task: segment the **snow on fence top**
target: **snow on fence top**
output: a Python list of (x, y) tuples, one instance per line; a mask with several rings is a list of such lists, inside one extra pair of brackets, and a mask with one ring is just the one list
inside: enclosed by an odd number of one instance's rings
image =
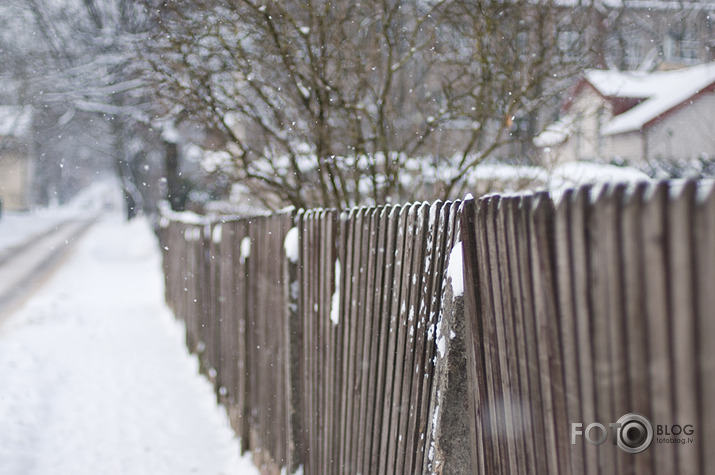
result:
[(159, 201), (157, 204), (161, 216), (169, 220), (185, 224), (198, 225), (204, 225), (210, 221), (208, 217), (189, 211), (178, 212), (172, 210), (170, 204), (166, 201)]

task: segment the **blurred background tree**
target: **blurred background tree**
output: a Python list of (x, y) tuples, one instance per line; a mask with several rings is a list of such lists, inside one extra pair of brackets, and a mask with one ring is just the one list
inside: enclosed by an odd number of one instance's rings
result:
[(66, 201), (81, 188), (106, 176), (118, 176), (127, 204), (127, 212), (130, 217), (140, 211), (152, 212), (157, 200), (165, 196), (168, 188), (165, 170), (165, 146), (161, 138), (162, 129), (153, 123), (159, 111), (153, 107), (151, 91), (142, 78), (136, 44), (147, 37), (151, 18), (144, 6), (125, 0), (18, 0), (0, 6), (0, 20), (2, 24), (1, 44), (0, 97), (2, 103), (29, 106), (33, 115), (35, 167), (34, 204), (39, 205)]
[(217, 172), (240, 184), (270, 208), (285, 206), (343, 206), (401, 200), (443, 198), (460, 194), (476, 164), (493, 155), (528, 157), (530, 141), (543, 121), (538, 114), (561, 93), (574, 75), (597, 59), (588, 42), (597, 36), (590, 6), (575, 6), (566, 13), (553, 2), (478, 0), (374, 0), (363, 2), (337, 2), (325, 0), (266, 2), (256, 0), (148, 2), (157, 26), (142, 50), (151, 72), (147, 79), (166, 106), (178, 106), (187, 117), (221, 137), (216, 144), (230, 154)]

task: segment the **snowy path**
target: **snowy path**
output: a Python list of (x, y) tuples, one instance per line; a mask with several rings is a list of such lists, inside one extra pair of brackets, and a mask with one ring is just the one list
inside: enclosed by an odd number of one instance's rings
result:
[(0, 475), (165, 474), (258, 474), (247, 459), (238, 457), (238, 443), (230, 429), (223, 409), (217, 406), (209, 383), (199, 375), (196, 360), (187, 354), (183, 344), (183, 332), (163, 302), (163, 285), (158, 248), (146, 223), (140, 219), (126, 225), (118, 216), (101, 220), (83, 238), (62, 267), (42, 289), (0, 327)]
[(43, 209), (41, 212), (28, 213), (10, 212), (5, 212), (0, 218), (0, 257), (13, 251), (13, 249), (56, 229), (64, 222), (74, 216), (67, 216), (67, 212), (59, 213), (53, 213)]
[(22, 302), (22, 298), (30, 295), (40, 287), (46, 276), (51, 273), (52, 268), (70, 251), (76, 242), (93, 222), (92, 217), (81, 220), (66, 221), (59, 226), (24, 243), (9, 250), (0, 251), (0, 325), (4, 322), (4, 317), (10, 313), (12, 308)]

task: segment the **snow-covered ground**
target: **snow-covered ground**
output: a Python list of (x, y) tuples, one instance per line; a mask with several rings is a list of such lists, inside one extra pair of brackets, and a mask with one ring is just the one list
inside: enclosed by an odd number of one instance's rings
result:
[(185, 351), (183, 330), (163, 302), (163, 281), (158, 247), (145, 219), (126, 223), (116, 214), (97, 223), (79, 243), (67, 261), (28, 302), (0, 326), (0, 475), (190, 474), (258, 474), (248, 458), (239, 458), (239, 444), (230, 428), (224, 410), (217, 405), (210, 385), (198, 372), (197, 361)]
[(100, 182), (82, 191), (68, 203), (64, 205), (38, 209), (28, 212), (20, 212), (4, 211), (0, 217), (0, 255), (5, 251), (25, 243), (38, 236), (46, 234), (68, 220), (79, 219), (84, 219), (104, 209), (118, 209), (122, 206), (117, 184), (109, 180)]
[(0, 254), (4, 251), (14, 247), (20, 245), (37, 236), (45, 234), (55, 229), (64, 221), (72, 218), (65, 213), (54, 213), (49, 210), (42, 210), (40, 211), (27, 213), (13, 212), (6, 212), (0, 219)]

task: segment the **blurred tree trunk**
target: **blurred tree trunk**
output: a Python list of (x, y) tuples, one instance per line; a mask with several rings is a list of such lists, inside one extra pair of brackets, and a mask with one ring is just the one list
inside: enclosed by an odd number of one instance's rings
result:
[(173, 211), (184, 211), (185, 207), (185, 200), (180, 178), (179, 173), (179, 160), (178, 147), (175, 142), (164, 140), (165, 176), (167, 184), (167, 197)]

